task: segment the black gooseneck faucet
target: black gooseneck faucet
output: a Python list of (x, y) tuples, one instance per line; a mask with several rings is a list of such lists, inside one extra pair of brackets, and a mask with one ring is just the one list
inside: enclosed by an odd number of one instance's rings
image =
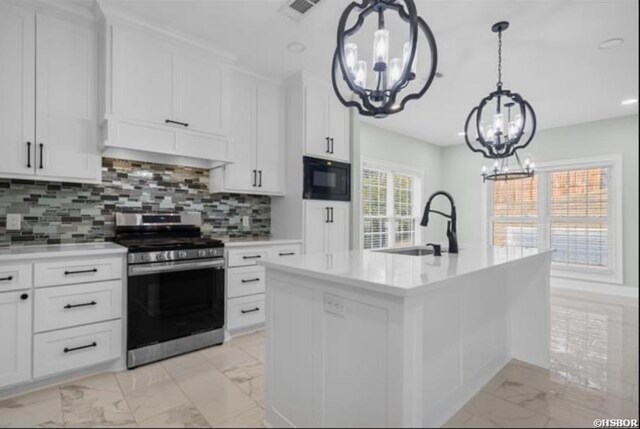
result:
[[(449, 219), (447, 227), (447, 236), (449, 243), (448, 253), (458, 253), (457, 230), (457, 213), (455, 203), (452, 197), (448, 192), (442, 191), (438, 191), (431, 195), (426, 205), (424, 213), (421, 222), (421, 226), (426, 227), (429, 221), (429, 214), (433, 212)], [(451, 207), (451, 213), (447, 214), (440, 211), (431, 209), (432, 200), (439, 195), (445, 196), (449, 200)]]

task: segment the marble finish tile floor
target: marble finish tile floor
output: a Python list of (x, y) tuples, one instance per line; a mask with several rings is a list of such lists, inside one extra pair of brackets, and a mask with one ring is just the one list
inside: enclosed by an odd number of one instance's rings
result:
[[(258, 332), (235, 338), (226, 344), (117, 374), (102, 374), (0, 401), (0, 427), (167, 427), (188, 428), (211, 427), (262, 427), (265, 407), (264, 332)], [(595, 418), (638, 418), (638, 303), (615, 299), (605, 301), (580, 295), (556, 293), (552, 297), (552, 364), (549, 371), (513, 360), (457, 413), (445, 426), (450, 427), (592, 427)]]

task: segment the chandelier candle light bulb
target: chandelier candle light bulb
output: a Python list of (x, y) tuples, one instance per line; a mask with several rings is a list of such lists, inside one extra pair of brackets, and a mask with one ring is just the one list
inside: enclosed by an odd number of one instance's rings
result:
[(388, 86), (393, 87), (400, 79), (403, 71), (403, 67), (401, 59), (397, 58), (393, 58), (390, 63), (389, 71), (388, 76)]
[(374, 70), (380, 72), (384, 72), (387, 67), (389, 52), (389, 31), (385, 29), (378, 29), (374, 34), (374, 55), (373, 60), (374, 66)]
[(349, 43), (345, 45), (345, 51), (346, 65), (349, 72), (355, 77), (356, 68), (358, 61), (358, 48), (357, 44), (353, 43)]

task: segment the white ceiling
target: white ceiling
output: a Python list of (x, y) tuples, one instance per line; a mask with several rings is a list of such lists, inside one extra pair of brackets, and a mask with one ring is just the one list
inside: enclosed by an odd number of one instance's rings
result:
[[(445, 77), (437, 80), (422, 99), (409, 103), (405, 111), (386, 119), (366, 119), (366, 121), (422, 140), (442, 145), (462, 143), (461, 132), (468, 112), (487, 94), (495, 88), (496, 72), (496, 36), (489, 29), (498, 20), (509, 20), (512, 26), (504, 35), (504, 81), (507, 88), (520, 93), (532, 104), (538, 115), (541, 129), (561, 126), (638, 113), (638, 105), (622, 106), (621, 100), (638, 97), (638, 0), (416, 0), (418, 11), (434, 31), (439, 51), (439, 70)], [(324, 0), (300, 22), (295, 22), (277, 11), (285, 0), (100, 0), (110, 6), (120, 8), (129, 16), (199, 40), (237, 57), (237, 64), (277, 79), (284, 79), (300, 69), (328, 80), (338, 18), (350, 0)], [(600, 41), (620, 36), (627, 41), (623, 46), (608, 50), (597, 49)], [(289, 53), (287, 44), (299, 41), (308, 47), (303, 54)]]

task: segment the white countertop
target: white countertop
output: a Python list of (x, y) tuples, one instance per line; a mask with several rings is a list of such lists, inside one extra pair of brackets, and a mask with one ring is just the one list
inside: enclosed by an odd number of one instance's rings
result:
[(50, 245), (36, 245), (16, 246), (4, 248), (0, 248), (0, 263), (7, 262), (48, 258), (71, 257), (77, 257), (101, 255), (114, 254), (123, 254), (127, 253), (127, 249), (117, 244), (109, 242), (102, 242), (98, 243), (84, 243), (72, 244)]
[(244, 240), (234, 241), (225, 241), (225, 247), (230, 248), (261, 246), (283, 245), (296, 244), (301, 244), (303, 240), (299, 239), (264, 239), (265, 240), (242, 241)]
[(520, 260), (533, 258), (553, 251), (546, 250), (528, 249), (526, 255), (513, 254), (508, 256), (502, 254), (496, 249), (483, 250), (461, 249), (459, 254), (444, 253), (440, 258), (432, 255), (420, 257), (385, 253), (374, 251), (352, 251), (329, 254), (313, 254), (294, 256), (278, 260), (265, 260), (257, 262), (268, 268), (306, 276), (323, 280), (400, 296), (414, 295), (439, 283), (450, 279), (500, 265), (506, 265)]

